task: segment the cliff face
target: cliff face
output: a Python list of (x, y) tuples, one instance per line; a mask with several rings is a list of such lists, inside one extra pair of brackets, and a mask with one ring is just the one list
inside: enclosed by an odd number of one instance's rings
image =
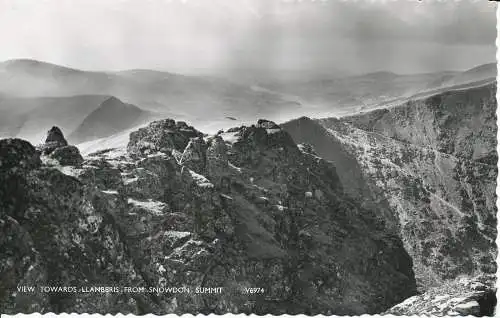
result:
[[(332, 161), (344, 180), (356, 180), (369, 195), (362, 195), (370, 201), (387, 202), (391, 216), (385, 218), (392, 228), (398, 228), (406, 249), (413, 259), (417, 281), (421, 291), (426, 291), (431, 287), (463, 275), (471, 276), (495, 273), (497, 250), (494, 241), (496, 237), (496, 179), (497, 175), (496, 134), (496, 86), (490, 85), (461, 91), (452, 91), (395, 107), (344, 118), (313, 121), (304, 119), (288, 123), (283, 126), (297, 140), (309, 140), (320, 156)], [(341, 153), (347, 152), (350, 159), (347, 169), (343, 169), (345, 160), (336, 152), (332, 154), (331, 149), (337, 149)], [(316, 131), (322, 131), (320, 138), (311, 133), (313, 125)]]
[[(49, 312), (142, 313), (255, 313), (356, 314), (381, 312), (417, 293), (411, 261), (397, 235), (386, 230), (388, 222), (367, 206), (359, 203), (344, 190), (334, 165), (315, 155), (308, 145), (297, 145), (288, 134), (274, 123), (261, 120), (255, 126), (234, 128), (214, 136), (206, 136), (183, 122), (163, 119), (132, 133), (127, 149), (109, 149), (92, 154), (81, 161), (78, 152), (58, 149), (47, 155), (21, 139), (0, 139), (0, 228), (5, 235), (0, 236), (0, 292), (0, 309), (5, 313)], [(181, 287), (190, 288), (190, 293), (41, 293), (25, 293), (17, 291), (17, 285), (46, 286), (91, 286)], [(196, 294), (195, 287), (223, 287), (222, 294)], [(244, 292), (248, 286), (263, 289), (253, 295)]]

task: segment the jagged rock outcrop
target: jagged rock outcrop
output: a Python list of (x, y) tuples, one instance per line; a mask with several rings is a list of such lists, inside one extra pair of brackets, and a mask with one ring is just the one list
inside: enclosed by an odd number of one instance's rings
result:
[(69, 144), (68, 143), (59, 127), (54, 126), (48, 131), (47, 136), (45, 142), (41, 147), (41, 150), (44, 155), (48, 155), (57, 148), (66, 146)]
[(207, 162), (206, 171), (207, 169), (207, 175), (214, 183), (214, 185), (218, 186), (223, 192), (225, 187), (226, 186), (222, 183), (226, 182), (227, 187), (228, 179), (231, 174), (231, 168), (229, 164), (228, 157), (228, 149), (224, 140), (221, 136), (217, 135), (208, 139), (208, 147), (206, 152)]
[(130, 134), (130, 140), (126, 149), (132, 154), (136, 154), (137, 155), (154, 153), (160, 151), (175, 150), (182, 153), (189, 142), (190, 138), (199, 137), (203, 137), (203, 134), (192, 127), (181, 121), (176, 123), (174, 120), (168, 119), (169, 120), (154, 121), (146, 127), (138, 130)]
[[(0, 142), (0, 153), (14, 154), (12, 148), (26, 148), (26, 155), (9, 159), (9, 172), (16, 177), (18, 187), (4, 186), (7, 174), (0, 174), (0, 225), (5, 236), (0, 239), (0, 249), (7, 257), (0, 257), (1, 311), (7, 313), (38, 311), (42, 312), (153, 313), (257, 313), (354, 314), (382, 312), (416, 293), (412, 262), (398, 236), (385, 231), (386, 225), (374, 212), (362, 206), (344, 192), (333, 165), (296, 145), (290, 135), (273, 123), (261, 121), (255, 126), (236, 128), (204, 139), (201, 133), (181, 122), (163, 119), (131, 133), (127, 149), (110, 149), (92, 154), (79, 166), (72, 167), (44, 164), (22, 164), (22, 158), (31, 158), (36, 152), (22, 141)], [(189, 292), (177, 293), (25, 293), (15, 290), (20, 285), (70, 286), (107, 285), (117, 286), (189, 288)], [(222, 287), (222, 293), (205, 294), (196, 292), (196, 287)], [(257, 287), (259, 292), (251, 294), (244, 292), (247, 287)]]
[[(119, 284), (135, 285), (142, 282), (126, 255), (126, 247), (119, 239), (118, 229), (114, 225), (111, 207), (103, 202), (102, 194), (94, 189), (86, 188), (79, 180), (64, 174), (57, 169), (41, 165), (36, 150), (25, 141), (17, 139), (0, 141), (1, 156), (2, 161), (8, 158), (9, 165), (0, 174), (0, 267), (0, 305), (2, 313), (11, 312), (54, 312), (71, 311), (78, 312), (93, 311), (97, 312), (105, 308), (111, 312), (118, 312), (122, 310), (137, 312), (135, 302), (140, 301), (141, 295), (127, 295), (61, 292), (45, 292), (40, 290), (41, 286), (69, 286)], [(20, 293), (16, 286), (35, 286), (35, 290), (28, 293)], [(25, 162), (33, 163), (26, 166)]]
[(52, 151), (50, 155), (50, 158), (57, 160), (61, 165), (66, 166), (77, 166), (83, 164), (83, 158), (80, 153), (78, 147), (71, 145), (57, 148)]
[(202, 137), (196, 137), (191, 139), (185, 148), (180, 159), (180, 164), (198, 173), (205, 174), (205, 172), (207, 161), (206, 155), (207, 149), (207, 145)]
[(263, 119), (259, 119), (256, 126), (259, 128), (270, 129), (276, 129), (280, 130), (281, 128), (275, 123), (271, 121)]
[(396, 315), (412, 315), (457, 316), (494, 316), (497, 300), (496, 299), (496, 288), (490, 284), (495, 281), (495, 277), (486, 278), (470, 278), (462, 277), (438, 287), (432, 288), (423, 294), (410, 297), (400, 304), (393, 307), (385, 313)]
[(36, 168), (41, 165), (40, 155), (30, 143), (21, 139), (13, 138), (9, 139), (4, 139), (0, 140), (0, 169), (3, 173), (7, 173), (13, 169), (16, 170), (27, 170)]
[(48, 132), (45, 143), (37, 147), (39, 151), (47, 160), (55, 160), (57, 164), (64, 166), (80, 166), (83, 162), (83, 158), (80, 153), (79, 149), (75, 146), (69, 145), (59, 127), (53, 126)]
[(390, 227), (397, 230), (414, 262), (414, 268), (419, 288), (422, 292), (464, 275), (468, 277), (488, 275), (496, 272), (497, 249), (495, 239), (497, 234), (496, 201), (497, 156), (496, 151), (496, 84), (447, 92), (394, 107), (340, 119), (332, 118), (318, 120), (298, 119), (282, 126), (299, 142), (307, 142), (312, 144), (319, 156), (332, 161), (336, 165), (340, 179), (345, 188), (354, 190), (360, 194), (360, 200), (377, 203), (379, 207), (385, 206), (384, 211), (379, 211)]

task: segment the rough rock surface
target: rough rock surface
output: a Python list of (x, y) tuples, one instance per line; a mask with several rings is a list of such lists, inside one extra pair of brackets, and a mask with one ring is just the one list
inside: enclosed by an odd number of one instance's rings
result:
[(68, 143), (59, 127), (54, 126), (48, 131), (47, 136), (45, 142), (42, 146), (41, 149), (43, 153), (43, 154), (47, 155), (49, 154), (57, 148), (66, 146), (69, 144)]
[[(333, 165), (311, 153), (311, 149), (297, 146), (289, 135), (272, 122), (261, 121), (255, 126), (237, 128), (208, 137), (182, 122), (164, 119), (132, 133), (127, 149), (110, 149), (92, 154), (79, 166), (62, 166), (40, 161), (34, 148), (22, 140), (0, 140), (1, 169), (0, 180), (0, 242), (0, 310), (5, 313), (49, 312), (126, 313), (252, 313), (357, 314), (382, 312), (416, 293), (416, 287), (411, 260), (397, 235), (385, 231), (384, 220), (345, 193)], [(17, 292), (17, 285), (48, 286), (90, 286), (180, 287), (191, 288), (189, 293), (40, 293)], [(196, 287), (223, 287), (221, 294), (202, 294), (194, 292)], [(247, 287), (262, 288), (255, 294), (244, 293)]]
[(7, 173), (11, 171), (31, 169), (38, 168), (41, 164), (40, 156), (35, 149), (29, 142), (15, 138), (5, 139), (0, 140), (0, 169), (3, 173)]
[(389, 230), (398, 232), (408, 252), (412, 258), (419, 291), (423, 292), (462, 277), (488, 276), (496, 272), (497, 249), (495, 241), (497, 235), (496, 200), (497, 157), (496, 150), (496, 85), (487, 85), (480, 87), (444, 93), (391, 108), (339, 119), (334, 118), (318, 120), (303, 118), (282, 125), (296, 141), (311, 143), (318, 155), (331, 161), (335, 165), (344, 188), (354, 190), (351, 194), (357, 197), (364, 206), (376, 205), (379, 215), (384, 217)]
[(130, 134), (130, 140), (127, 149), (131, 154), (136, 154), (136, 155), (153, 153), (159, 151), (166, 151), (169, 149), (183, 152), (192, 137), (203, 137), (203, 134), (192, 127), (181, 121), (177, 122), (171, 119), (167, 119), (168, 120), (155, 121), (146, 127), (134, 132)]
[(78, 147), (71, 145), (69, 146), (60, 147), (53, 150), (50, 154), (50, 158), (57, 160), (61, 165), (66, 166), (77, 166), (83, 164), (83, 158), (80, 153)]
[(39, 152), (42, 156), (42, 160), (46, 163), (50, 163), (51, 165), (72, 166), (80, 166), (83, 162), (83, 158), (80, 153), (79, 149), (75, 146), (69, 145), (59, 127), (54, 126), (48, 131), (45, 143), (37, 147)]
[(494, 277), (486, 278), (470, 278), (462, 277), (455, 280), (434, 288), (421, 295), (412, 296), (400, 304), (393, 307), (384, 313), (398, 315), (421, 315), (448, 316), (494, 316), (496, 304), (495, 288), (490, 283), (496, 279)]

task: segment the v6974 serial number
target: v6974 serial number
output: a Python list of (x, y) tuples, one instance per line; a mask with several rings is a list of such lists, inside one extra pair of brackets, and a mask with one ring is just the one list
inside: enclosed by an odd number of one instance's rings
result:
[(246, 287), (248, 288), (243, 288), (243, 293), (246, 294), (263, 294), (265, 292), (264, 288), (252, 287)]

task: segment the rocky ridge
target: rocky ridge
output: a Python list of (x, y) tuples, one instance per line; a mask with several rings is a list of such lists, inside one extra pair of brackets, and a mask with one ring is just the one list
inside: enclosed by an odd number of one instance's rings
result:
[[(53, 128), (46, 143), (38, 149), (20, 139), (0, 139), (0, 227), (3, 234), (0, 238), (0, 249), (4, 254), (0, 259), (0, 308), (3, 313), (53, 312), (161, 314), (172, 313), (264, 313), (345, 314), (379, 313), (417, 293), (411, 261), (398, 236), (386, 231), (386, 221), (373, 211), (361, 205), (344, 190), (334, 166), (316, 155), (308, 145), (297, 145), (288, 133), (272, 122), (260, 119), (257, 125), (237, 127), (213, 136), (205, 135), (185, 123), (167, 119), (155, 122), (132, 133), (127, 149), (106, 149), (81, 159), (78, 149), (69, 148), (59, 129)], [(190, 288), (190, 293), (43, 293), (38, 290), (33, 294), (16, 291), (17, 285), (46, 286), (76, 286), (101, 285), (146, 287), (171, 286)], [(224, 287), (222, 294), (201, 294), (193, 292), (195, 286)], [(244, 294), (244, 287), (261, 287), (264, 293)]]
[[(399, 307), (392, 313), (407, 314), (437, 314), (463, 312), (476, 315), (478, 311), (484, 312), (488, 310), (474, 306), (456, 310), (453, 301), (441, 310), (431, 308), (428, 300), (441, 293), (440, 286), (463, 286), (454, 291), (445, 293), (451, 298), (470, 293), (480, 294), (487, 298), (496, 290), (495, 281), (497, 249), (495, 241), (497, 235), (496, 202), (497, 155), (496, 150), (496, 85), (487, 85), (470, 89), (449, 92), (410, 102), (394, 107), (349, 117), (314, 120), (303, 118), (282, 125), (292, 136), (296, 142), (309, 142), (318, 154), (336, 165), (341, 182), (358, 194), (358, 199), (365, 206), (376, 205), (386, 221), (387, 231), (397, 232), (413, 260), (418, 289), (421, 295), (412, 299), (423, 304), (419, 307), (416, 302)], [(486, 287), (484, 291), (465, 290), (479, 278)], [(456, 283), (460, 278), (469, 283)]]

